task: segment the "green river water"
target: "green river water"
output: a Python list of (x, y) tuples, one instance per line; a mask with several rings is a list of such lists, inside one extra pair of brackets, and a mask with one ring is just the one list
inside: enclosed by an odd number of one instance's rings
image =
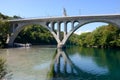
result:
[[(4, 49), (0, 49), (0, 58), (5, 60), (5, 64), (0, 64), (0, 70), (1, 70), (0, 74), (1, 76), (4, 72), (8, 72), (4, 75), (3, 74), (3, 79), (0, 79), (1, 80), (120, 80), (120, 50), (118, 49), (100, 49), (90, 48), (74, 47), (70, 47), (64, 50), (57, 49), (55, 48), (45, 47), (33, 46), (35, 47), (21, 48), (14, 48)], [(4, 70), (6, 71), (2, 71), (2, 69)]]

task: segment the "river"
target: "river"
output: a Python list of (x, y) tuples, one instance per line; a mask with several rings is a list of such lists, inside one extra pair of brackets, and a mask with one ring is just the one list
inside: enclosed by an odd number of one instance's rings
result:
[(19, 48), (14, 48), (4, 49), (0, 49), (0, 58), (4, 60), (4, 65), (3, 63), (2, 65), (0, 61), (0, 70), (1, 70), (0, 75), (4, 76), (3, 77), (3, 80), (120, 80), (120, 50), (118, 49), (104, 49), (90, 48), (74, 47), (70, 47), (64, 50), (58, 49), (58, 50), (55, 48), (45, 47), (33, 46), (35, 47)]

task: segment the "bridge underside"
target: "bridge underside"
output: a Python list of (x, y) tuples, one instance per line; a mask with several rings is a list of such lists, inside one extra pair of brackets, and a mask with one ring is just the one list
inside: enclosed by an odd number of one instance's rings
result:
[[(8, 36), (7, 42), (9, 46), (13, 46), (14, 41), (17, 36), (20, 32), (26, 25), (35, 24), (41, 25), (49, 30), (54, 37), (57, 42), (58, 46), (57, 44), (57, 48), (64, 48), (66, 43), (68, 39), (72, 34), (73, 33), (79, 28), (84, 25), (92, 22), (103, 22), (110, 23), (119, 27), (120, 29), (120, 15), (112, 15), (108, 16), (86, 16), (80, 17), (82, 16), (74, 17), (63, 17), (53, 18), (37, 19), (31, 19), (11, 20), (10, 21), (12, 25), (11, 26), (11, 34), (9, 38)], [(65, 34), (61, 35), (61, 33), (62, 32)]]

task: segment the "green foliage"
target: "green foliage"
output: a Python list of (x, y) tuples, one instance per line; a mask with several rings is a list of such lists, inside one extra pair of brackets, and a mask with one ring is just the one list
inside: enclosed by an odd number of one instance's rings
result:
[(10, 28), (9, 30), (10, 26), (9, 28), (10, 24), (9, 22), (6, 22), (3, 20), (8, 19), (13, 19), (13, 17), (10, 17), (1, 13), (0, 14), (0, 48), (3, 47), (5, 47), (6, 43), (6, 41), (7, 37), (10, 32), (9, 33)]
[(1, 12), (0, 15), (0, 19), (8, 19), (9, 17), (10, 16), (3, 15)]
[(67, 44), (68, 45), (79, 45), (79, 35), (75, 34), (71, 34), (73, 35), (68, 39)]
[(14, 19), (21, 19), (21, 17), (19, 16), (14, 15), (13, 18)]
[(0, 20), (11, 19), (21, 19), (21, 17), (19, 16), (14, 15), (13, 17), (8, 16), (1, 13), (0, 14)]
[(20, 43), (25, 43), (38, 44), (56, 44), (56, 42), (53, 36), (50, 32), (51, 31), (49, 31), (45, 28), (43, 26), (37, 25), (28, 25), (30, 26), (26, 26), (19, 34), (15, 41), (15, 42)]
[(4, 22), (0, 20), (0, 47), (5, 47), (6, 42), (8, 34), (9, 34), (9, 30), (11, 29), (9, 29), (10, 23), (8, 22)]
[(120, 47), (120, 29), (115, 26), (114, 26), (110, 24), (106, 26), (103, 26), (96, 28), (97, 29), (90, 33), (85, 33), (81, 34), (79, 38), (80, 40), (80, 45), (82, 46), (91, 47), (89, 46), (94, 47), (105, 47), (103, 48), (110, 47)]

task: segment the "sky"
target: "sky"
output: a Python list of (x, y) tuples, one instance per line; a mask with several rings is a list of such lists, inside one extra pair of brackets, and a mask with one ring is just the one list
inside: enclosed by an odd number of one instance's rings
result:
[[(63, 16), (63, 8), (65, 8), (68, 16), (89, 15), (93, 15), (110, 14), (120, 14), (120, 0), (1, 0), (0, 3), (0, 12), (6, 15), (11, 16), (15, 15), (20, 16), (24, 18), (34, 18), (54, 16), (54, 17), (57, 16)], [(81, 32), (88, 31), (92, 31), (94, 26), (100, 25), (105, 25), (105, 23), (94, 23), (96, 24), (91, 24), (87, 25), (87, 27), (89, 26), (93, 26), (93, 27), (87, 29), (83, 26), (84, 29), (82, 30), (81, 28)]]

